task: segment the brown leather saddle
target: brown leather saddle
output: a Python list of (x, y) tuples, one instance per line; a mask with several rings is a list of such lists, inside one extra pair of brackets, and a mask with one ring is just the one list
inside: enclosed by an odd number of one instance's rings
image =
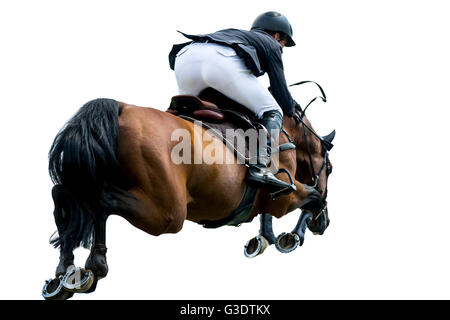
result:
[[(255, 115), (248, 109), (211, 88), (203, 90), (199, 97), (191, 95), (180, 95), (172, 97), (171, 103), (167, 112), (192, 122), (201, 121), (202, 126), (221, 140), (232, 150), (240, 162), (247, 164), (256, 160), (257, 154), (251, 154), (251, 149), (248, 144), (249, 139), (245, 139), (245, 131), (249, 129), (254, 129), (257, 134), (261, 128), (265, 130), (264, 126), (259, 123)], [(239, 139), (228, 139), (226, 134), (228, 129), (233, 129), (235, 135), (241, 135)], [(238, 141), (245, 141), (245, 152), (241, 147), (237, 145)]]

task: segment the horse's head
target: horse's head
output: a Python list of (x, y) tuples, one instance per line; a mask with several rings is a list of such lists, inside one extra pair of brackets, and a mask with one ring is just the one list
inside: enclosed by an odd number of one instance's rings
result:
[(309, 207), (308, 206), (303, 209), (311, 211), (313, 215), (312, 220), (309, 225), (310, 230), (321, 235), (329, 225), (328, 211), (327, 208), (328, 178), (332, 171), (332, 165), (329, 156), (329, 152), (333, 146), (332, 142), (335, 135), (335, 131), (324, 137), (318, 135), (313, 129), (311, 124), (299, 106), (296, 107), (296, 115), (292, 121), (291, 133), (296, 147), (296, 154), (297, 168), (295, 177), (297, 181), (315, 188), (321, 195), (321, 202), (319, 206)]

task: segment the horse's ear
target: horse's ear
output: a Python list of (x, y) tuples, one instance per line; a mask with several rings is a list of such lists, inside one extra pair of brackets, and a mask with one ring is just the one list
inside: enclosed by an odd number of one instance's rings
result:
[(325, 140), (331, 143), (334, 140), (336, 132), (334, 129), (331, 133), (326, 136), (322, 137), (323, 139), (324, 140)]
[(322, 141), (327, 150), (329, 151), (331, 150), (333, 146), (332, 142), (334, 139), (336, 133), (334, 129), (331, 133), (323, 137), (322, 136)]

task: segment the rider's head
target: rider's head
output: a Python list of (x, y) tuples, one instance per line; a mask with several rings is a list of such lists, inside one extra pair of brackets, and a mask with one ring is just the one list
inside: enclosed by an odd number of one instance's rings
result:
[(251, 29), (252, 30), (256, 29), (263, 30), (268, 33), (284, 47), (284, 46), (288, 47), (295, 46), (295, 43), (292, 38), (293, 33), (291, 25), (288, 20), (285, 16), (277, 12), (270, 11), (262, 14), (257, 17), (253, 23)]

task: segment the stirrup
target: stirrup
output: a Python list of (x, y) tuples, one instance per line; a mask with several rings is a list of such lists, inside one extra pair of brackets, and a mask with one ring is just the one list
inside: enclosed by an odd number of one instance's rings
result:
[(271, 201), (281, 196), (289, 194), (294, 191), (296, 191), (295, 185), (288, 171), (284, 169), (280, 169), (276, 174), (283, 172), (287, 173), (290, 181), (290, 184), (278, 179), (273, 175), (278, 185), (270, 183), (266, 180), (263, 179), (261, 174), (261, 178), (250, 175), (247, 176), (247, 180), (249, 183), (256, 184), (258, 188), (269, 189), (269, 191), (274, 191), (269, 194)]
[(281, 196), (287, 195), (297, 190), (292, 178), (288, 170), (287, 170), (283, 168), (278, 170), (277, 174), (282, 173), (284, 173), (283, 172), (287, 174), (290, 181), (290, 186), (283, 189), (269, 194), (271, 200), (275, 200), (277, 198)]

